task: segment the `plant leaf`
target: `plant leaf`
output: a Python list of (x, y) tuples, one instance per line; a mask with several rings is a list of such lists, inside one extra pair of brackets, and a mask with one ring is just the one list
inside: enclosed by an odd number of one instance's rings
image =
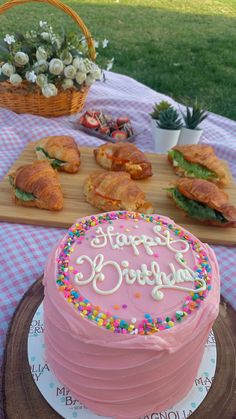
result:
[(9, 52), (9, 47), (7, 43), (3, 40), (1, 40), (0, 43), (0, 48), (1, 48), (7, 52)]
[(5, 48), (0, 45), (0, 59), (2, 59), (4, 61), (8, 61), (11, 57), (11, 55), (9, 51)]
[(4, 82), (4, 81), (8, 80), (8, 76), (4, 75), (5, 74), (0, 74), (0, 82)]

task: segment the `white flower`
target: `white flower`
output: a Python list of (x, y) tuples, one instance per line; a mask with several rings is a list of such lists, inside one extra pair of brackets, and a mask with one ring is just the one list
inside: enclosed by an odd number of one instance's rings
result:
[(16, 85), (14, 86), (19, 86), (17, 85), (21, 84), (22, 80), (21, 76), (15, 73), (11, 75), (9, 80), (11, 84)]
[(73, 80), (68, 78), (69, 79), (64, 79), (62, 84), (62, 88), (65, 90), (73, 87), (74, 83)]
[(39, 24), (40, 27), (42, 28), (46, 26), (47, 26), (47, 22), (45, 21), (40, 21)]
[(97, 48), (99, 47), (99, 41), (94, 40), (94, 47)]
[(51, 60), (49, 64), (49, 71), (51, 74), (58, 75), (62, 73), (64, 67), (63, 62), (59, 59), (55, 58)]
[(51, 43), (56, 46), (57, 49), (60, 49), (61, 47), (61, 41), (57, 38), (54, 36), (52, 36), (51, 39)]
[(35, 74), (43, 73), (47, 71), (49, 65), (47, 61), (43, 60), (41, 60), (37, 61), (34, 65), (34, 71), (37, 73)]
[(9, 77), (15, 72), (15, 68), (12, 64), (6, 63), (4, 65), (3, 63), (2, 69), (2, 73), (7, 76)]
[(47, 32), (42, 32), (41, 34), (41, 38), (46, 41), (49, 41), (50, 39), (50, 34)]
[(103, 48), (106, 48), (109, 42), (109, 40), (105, 39), (104, 39), (102, 43)]
[(34, 83), (36, 82), (37, 77), (34, 71), (27, 71), (25, 75), (27, 81)]
[(57, 89), (55, 85), (51, 83), (49, 83), (42, 87), (42, 93), (45, 97), (49, 97), (56, 96), (57, 94)]
[(86, 48), (87, 47), (87, 43), (86, 39), (82, 39), (81, 44), (83, 48)]
[(106, 70), (107, 68), (107, 71), (110, 71), (112, 69), (114, 61), (114, 57), (109, 61), (108, 62)]
[(15, 63), (20, 65), (23, 66), (29, 62), (29, 57), (26, 53), (19, 51), (15, 54), (14, 59)]
[(81, 85), (86, 79), (86, 73), (81, 72), (77, 72), (76, 75), (76, 77), (75, 78), (77, 83)]
[(95, 81), (95, 79), (90, 75), (88, 75), (85, 82), (88, 87), (90, 87)]
[[(86, 70), (84, 70), (88, 73), (91, 72), (92, 69), (94, 64), (92, 61), (87, 58), (83, 60), (83, 64), (84, 64)], [(82, 71), (81, 68), (80, 71)]]
[(63, 64), (67, 65), (71, 64), (73, 59), (72, 54), (68, 51), (63, 51), (63, 52), (60, 56), (61, 61), (62, 59)]
[(39, 46), (36, 52), (36, 57), (38, 61), (43, 60), (47, 60), (48, 55), (44, 47), (43, 46)]
[(76, 69), (73, 65), (69, 65), (64, 68), (64, 73), (65, 77), (71, 79), (75, 78), (76, 74)]
[(36, 31), (30, 30), (32, 31), (26, 32), (25, 36), (26, 38), (27, 39), (31, 41), (37, 38), (37, 34)]
[(93, 64), (90, 72), (92, 77), (96, 80), (101, 80), (102, 76), (102, 72), (100, 68), (94, 63)]
[(37, 74), (36, 84), (42, 88), (43, 87), (48, 84), (47, 81), (47, 76), (44, 74), (39, 74), (38, 76)]
[(6, 35), (4, 39), (5, 42), (9, 45), (16, 42), (14, 36), (15, 35), (11, 35), (7, 34)]
[(74, 57), (73, 64), (73, 65), (76, 69), (77, 70), (81, 71), (82, 72), (86, 72), (86, 67), (84, 63), (84, 60), (80, 57), (76, 57), (75, 59)]

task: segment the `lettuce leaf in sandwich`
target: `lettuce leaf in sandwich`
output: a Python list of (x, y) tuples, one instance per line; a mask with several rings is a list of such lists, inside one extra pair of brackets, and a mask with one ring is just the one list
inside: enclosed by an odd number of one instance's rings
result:
[(230, 203), (228, 194), (213, 183), (203, 179), (181, 177), (176, 182), (175, 186), (169, 189), (169, 193), (178, 207), (182, 209), (189, 216), (212, 225), (229, 226), (236, 227), (236, 207)]
[(190, 177), (199, 178), (207, 180), (216, 178), (217, 180), (218, 176), (215, 172), (212, 171), (200, 164), (191, 162), (185, 159), (183, 155), (180, 151), (171, 149), (168, 154), (168, 155), (171, 159), (173, 161), (173, 165), (176, 167), (177, 166), (181, 168), (186, 176)]
[(66, 164), (66, 162), (62, 160), (57, 159), (50, 156), (48, 153), (43, 147), (37, 146), (36, 149), (37, 152), (42, 153), (42, 154), (50, 163), (53, 168), (56, 169)]
[(228, 222), (228, 221), (221, 212), (207, 206), (194, 200), (190, 199), (186, 197), (179, 191), (177, 187), (173, 187), (168, 189), (168, 191), (171, 195), (177, 206), (183, 210), (187, 215), (200, 221), (209, 221), (209, 220), (218, 222), (224, 224)]
[(12, 186), (16, 197), (17, 198), (22, 201), (31, 201), (36, 199), (35, 195), (31, 193), (26, 192), (21, 189), (15, 186), (14, 179), (12, 175), (9, 175), (8, 177), (10, 185)]

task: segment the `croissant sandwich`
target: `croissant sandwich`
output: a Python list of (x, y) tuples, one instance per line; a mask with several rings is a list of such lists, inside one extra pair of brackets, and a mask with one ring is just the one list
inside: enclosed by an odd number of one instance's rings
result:
[(211, 181), (217, 184), (218, 186), (223, 187), (228, 186), (230, 178), (227, 170), (221, 160), (219, 160), (215, 154), (214, 150), (211, 146), (199, 144), (194, 145), (176, 146), (171, 149), (168, 154), (168, 158), (173, 165), (175, 171), (177, 175), (194, 178), (199, 178)]
[(48, 160), (54, 169), (70, 173), (74, 173), (78, 172), (80, 164), (80, 152), (76, 143), (73, 137), (67, 136), (50, 136), (42, 139), (37, 142), (35, 149), (37, 156), (38, 160)]
[(95, 158), (97, 163), (105, 169), (116, 171), (124, 171), (129, 173), (133, 179), (143, 179), (152, 176), (152, 167), (145, 154), (134, 145), (130, 143), (125, 143), (119, 142), (117, 143), (111, 143), (103, 145), (96, 149), (94, 151)]
[(145, 195), (131, 178), (128, 172), (94, 172), (85, 180), (84, 191), (87, 202), (101, 210), (108, 211), (124, 210), (135, 211), (148, 214), (153, 212), (152, 205), (145, 199)]
[(236, 207), (229, 203), (228, 195), (221, 189), (220, 189), (214, 184), (206, 180), (197, 179), (180, 178), (176, 183), (175, 187), (167, 189), (169, 194), (175, 202), (177, 206), (183, 210), (188, 216), (212, 225), (236, 227)]
[(37, 207), (42, 209), (55, 210), (60, 210), (63, 206), (63, 196), (60, 184), (58, 180), (58, 175), (47, 161), (36, 161), (32, 164), (28, 164), (17, 168), (15, 172), (9, 174), (9, 180), (14, 192), (14, 197), (16, 204), (29, 207)]

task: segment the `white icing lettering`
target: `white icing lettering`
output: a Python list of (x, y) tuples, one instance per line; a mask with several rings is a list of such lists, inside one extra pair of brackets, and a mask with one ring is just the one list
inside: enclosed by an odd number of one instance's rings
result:
[[(79, 285), (85, 285), (91, 282), (94, 289), (98, 294), (104, 295), (108, 295), (113, 293), (117, 291), (120, 287), (122, 283), (122, 272), (120, 267), (118, 263), (114, 261), (108, 261), (104, 262), (104, 257), (102, 254), (98, 254), (92, 261), (88, 256), (84, 255), (80, 257), (75, 262), (80, 265), (86, 260), (90, 264), (91, 270), (91, 275), (85, 280), (81, 280), (81, 273), (76, 274), (74, 278), (75, 282)], [(115, 287), (110, 290), (102, 290), (98, 288), (97, 282), (105, 281), (105, 275), (100, 271), (106, 266), (112, 266), (117, 271), (118, 277), (118, 281)]]
[(176, 244), (181, 244), (181, 254), (187, 252), (189, 249), (189, 244), (187, 241), (180, 239), (172, 239), (170, 236), (170, 232), (167, 230), (165, 230), (162, 235), (161, 230), (161, 226), (156, 225), (152, 228), (156, 236), (152, 237), (144, 235), (129, 235), (117, 233), (114, 233), (114, 229), (113, 226), (108, 226), (106, 232), (103, 231), (102, 227), (99, 227), (96, 231), (97, 236), (91, 242), (91, 246), (97, 248), (102, 248), (106, 246), (109, 240), (112, 249), (122, 249), (126, 246), (131, 246), (135, 256), (139, 255), (138, 247), (142, 245), (148, 255), (153, 255), (153, 251), (152, 248), (156, 246), (165, 246), (171, 251), (176, 253), (180, 253), (177, 245)]
[[(204, 280), (199, 278), (195, 272), (190, 268), (186, 264), (181, 253), (176, 253), (176, 261), (181, 265), (180, 269), (176, 270), (173, 264), (169, 262), (170, 273), (161, 272), (159, 264), (154, 260), (151, 264), (151, 269), (149, 270), (146, 264), (141, 264), (140, 269), (129, 269), (127, 266), (129, 265), (127, 261), (120, 262), (124, 269), (116, 262), (111, 260), (107, 261), (104, 261), (104, 255), (98, 254), (93, 260), (86, 255), (80, 256), (76, 262), (79, 266), (86, 261), (90, 264), (91, 273), (89, 277), (83, 280), (83, 274), (79, 271), (74, 278), (75, 282), (79, 285), (86, 285), (91, 282), (95, 292), (102, 295), (107, 295), (115, 293), (119, 289), (122, 284), (123, 280), (128, 284), (131, 285), (136, 282), (142, 286), (147, 285), (154, 286), (151, 293), (152, 297), (156, 300), (160, 300), (164, 297), (164, 293), (159, 289), (172, 289), (190, 291), (197, 293), (206, 290), (206, 284)], [(112, 266), (117, 274), (117, 284), (112, 289), (102, 290), (99, 287), (99, 283), (106, 280), (104, 273), (101, 271), (107, 266)], [(193, 282), (197, 279), (201, 283), (201, 287), (197, 289), (182, 286), (182, 283), (189, 282)]]

